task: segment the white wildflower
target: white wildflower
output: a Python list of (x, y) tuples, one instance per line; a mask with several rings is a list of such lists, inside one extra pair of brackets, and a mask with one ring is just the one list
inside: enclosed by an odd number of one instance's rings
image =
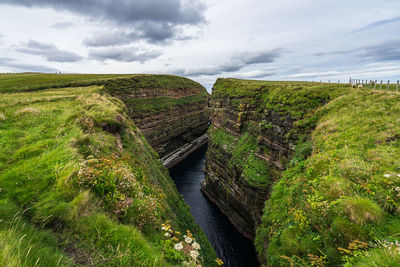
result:
[(170, 233), (167, 232), (166, 234), (165, 232), (165, 236), (168, 237), (170, 236)]
[(384, 177), (387, 178), (391, 177), (391, 174), (384, 174)]
[(192, 247), (196, 250), (197, 250), (201, 249), (200, 245), (196, 242), (193, 242)]
[(194, 258), (192, 259), (197, 259), (198, 255), (199, 257), (199, 252), (195, 250), (191, 250), (190, 253), (190, 257)]
[(193, 241), (192, 238), (188, 237), (186, 237), (185, 240), (185, 242), (189, 244)]
[(400, 174), (397, 174), (397, 177), (400, 177)]
[(161, 229), (165, 231), (167, 230), (167, 229), (164, 225)]
[(175, 250), (179, 250), (178, 251), (183, 249), (183, 245), (180, 241), (180, 243), (177, 243), (174, 247)]

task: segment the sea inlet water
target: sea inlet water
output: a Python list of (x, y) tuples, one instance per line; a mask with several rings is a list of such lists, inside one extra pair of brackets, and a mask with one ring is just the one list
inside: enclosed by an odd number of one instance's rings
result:
[(176, 184), (178, 191), (182, 194), (185, 201), (191, 208), (191, 212), (196, 222), (203, 230), (217, 254), (218, 257), (222, 259), (227, 267), (246, 267), (259, 266), (256, 256), (256, 253), (252, 242), (240, 234), (233, 226), (224, 214), (218, 208), (215, 204), (209, 201), (201, 191), (201, 182), (204, 178), (203, 168), (205, 161), (207, 147), (206, 145), (193, 153), (188, 157), (170, 170), (170, 174)]

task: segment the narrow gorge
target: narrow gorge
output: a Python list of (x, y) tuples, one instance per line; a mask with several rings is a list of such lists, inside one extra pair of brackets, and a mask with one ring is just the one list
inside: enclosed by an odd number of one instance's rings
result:
[(386, 261), (398, 263), (397, 257), (386, 248), (395, 248), (400, 222), (400, 121), (400, 95), (396, 92), (354, 88), (347, 84), (296, 82), (274, 82), (232, 79), (217, 79), (210, 94), (198, 83), (186, 78), (168, 75), (120, 75), (30, 74), (5, 74), (1, 78), (7, 86), (0, 94), (0, 244), (3, 248), (0, 260), (22, 265), (55, 266), (59, 265), (142, 266), (179, 266), (188, 261), (193, 265), (216, 266), (222, 262), (216, 256), (225, 257), (226, 266), (339, 266), (369, 266), (370, 262), (383, 267)]

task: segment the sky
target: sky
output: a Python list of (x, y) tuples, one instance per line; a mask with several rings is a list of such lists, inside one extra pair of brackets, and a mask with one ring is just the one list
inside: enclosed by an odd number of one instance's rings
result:
[(400, 81), (400, 0), (394, 0), (245, 0), (33, 0), (0, 0), (0, 72), (38, 72), (87, 73), (158, 73), (185, 76), (201, 83), (209, 90), (217, 78), (224, 77), (269, 80), (339, 81), (346, 82), (351, 78)]

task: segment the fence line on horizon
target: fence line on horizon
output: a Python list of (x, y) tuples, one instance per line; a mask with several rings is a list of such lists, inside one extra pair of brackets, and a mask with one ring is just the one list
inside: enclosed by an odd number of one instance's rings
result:
[[(364, 86), (368, 86), (368, 88), (378, 89), (381, 90), (386, 88), (386, 90), (391, 90), (391, 88), (397, 92), (399, 91), (400, 84), (400, 80), (397, 80), (397, 82), (391, 83), (390, 80), (387, 80), (387, 83), (382, 80), (372, 80), (354, 79), (350, 78), (348, 84), (351, 84), (357, 86), (362, 85), (364, 88)], [(320, 79), (319, 83), (326, 83), (321, 80)], [(339, 79), (338, 81), (337, 79), (337, 84), (341, 83)], [(328, 79), (328, 83), (332, 83), (330, 82), (332, 81)], [(314, 80), (311, 82), (315, 82)], [(336, 81), (335, 82), (331, 82), (336, 83)], [(343, 83), (346, 84), (346, 82)]]

